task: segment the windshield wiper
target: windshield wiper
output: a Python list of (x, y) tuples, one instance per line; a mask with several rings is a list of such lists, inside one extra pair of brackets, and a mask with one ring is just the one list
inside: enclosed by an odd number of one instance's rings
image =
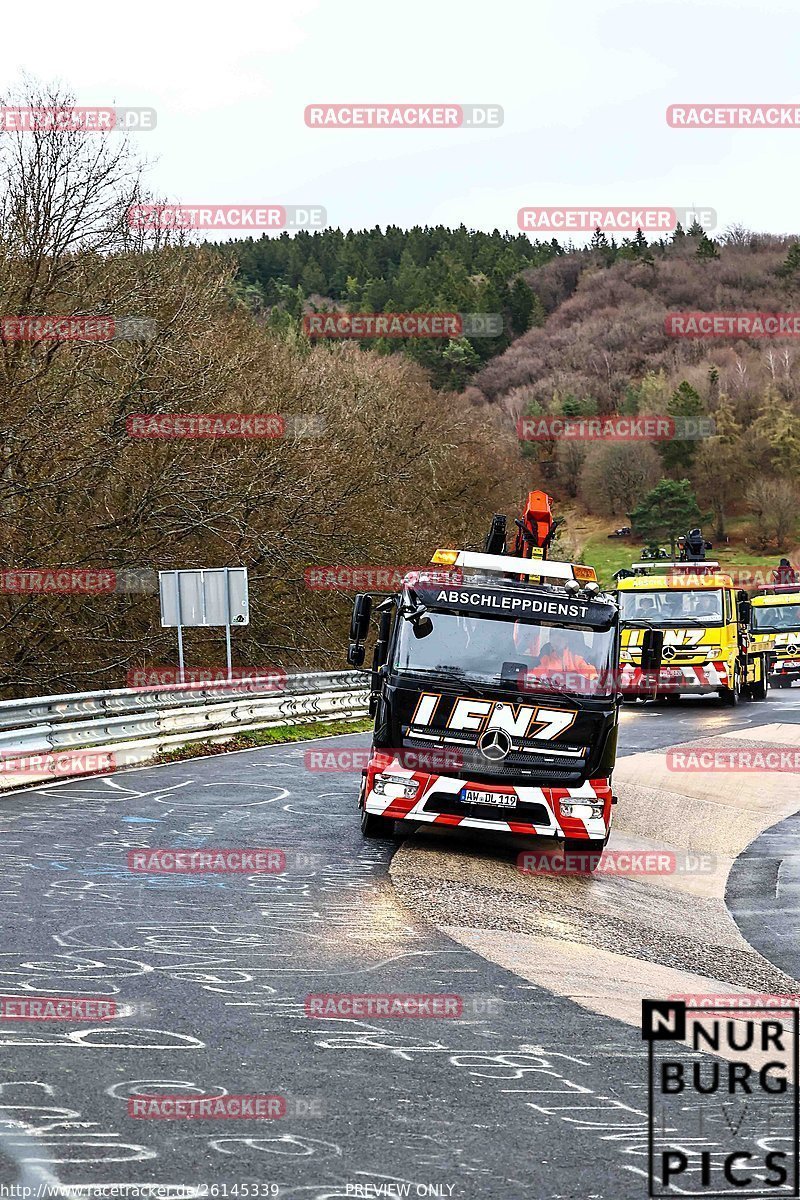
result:
[(622, 626), (642, 626), (650, 628), (669, 628), (681, 624), (689, 624), (703, 626), (709, 623), (718, 623), (721, 618), (715, 615), (704, 619), (693, 616), (684, 616), (664, 617), (657, 621), (646, 618), (622, 618)]
[(430, 677), (438, 677), (457, 681), (469, 691), (475, 693), (476, 689), (480, 687), (481, 681), (467, 674), (463, 669), (450, 665), (445, 665), (438, 667), (416, 667), (412, 665), (397, 666), (395, 670), (400, 673), (405, 673)]

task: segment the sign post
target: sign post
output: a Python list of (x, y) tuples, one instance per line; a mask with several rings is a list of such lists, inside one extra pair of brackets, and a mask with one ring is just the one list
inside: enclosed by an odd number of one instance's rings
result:
[(232, 658), (231, 625), (241, 626), (249, 624), (249, 601), (247, 569), (242, 567), (225, 568), (183, 569), (159, 572), (159, 587), (162, 627), (176, 627), (178, 640), (179, 674), (182, 683), (185, 677), (183, 638), (183, 627), (226, 627), (227, 680), (232, 680)]

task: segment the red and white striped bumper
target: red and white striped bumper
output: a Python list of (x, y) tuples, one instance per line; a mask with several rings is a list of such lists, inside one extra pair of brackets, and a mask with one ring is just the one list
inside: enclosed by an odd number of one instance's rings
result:
[(800, 675), (800, 656), (794, 656), (790, 658), (776, 658), (772, 664), (771, 673), (775, 675), (780, 675), (785, 674), (795, 676)]
[[(388, 818), (557, 838), (605, 838), (611, 824), (611, 787), (607, 779), (588, 781), (579, 787), (568, 788), (502, 785), (426, 773), (404, 768), (396, 758), (387, 765), (385, 755), (377, 765), (372, 761), (366, 773), (365, 805), (367, 812)], [(486, 816), (475, 816), (474, 811), (479, 805), (463, 805), (459, 797), (465, 787), (517, 797), (515, 809), (496, 809), (485, 805)], [(417, 783), (414, 796), (378, 794), (374, 789), (375, 780), (382, 774)], [(562, 810), (561, 801), (602, 802), (602, 815), (569, 815)]]
[[(659, 694), (680, 692), (699, 694), (716, 692), (721, 688), (729, 686), (729, 673), (725, 663), (721, 661), (694, 665), (662, 665), (658, 678), (658, 690)], [(624, 693), (643, 694), (652, 693), (653, 682), (652, 673), (642, 672), (641, 667), (623, 663), (620, 669), (620, 690)]]

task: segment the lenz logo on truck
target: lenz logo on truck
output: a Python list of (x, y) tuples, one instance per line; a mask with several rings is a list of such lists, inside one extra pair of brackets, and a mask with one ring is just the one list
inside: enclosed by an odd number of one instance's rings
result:
[(410, 732), (415, 733), (419, 727), (427, 729), (431, 727), (443, 701), (453, 704), (442, 730), (474, 733), (479, 736), (490, 730), (500, 730), (514, 737), (523, 738), (528, 737), (550, 741), (557, 738), (574, 724), (578, 711), (520, 704), (515, 706), (507, 702), (476, 699), (472, 697), (445, 697), (437, 693), (422, 693), (410, 723)]

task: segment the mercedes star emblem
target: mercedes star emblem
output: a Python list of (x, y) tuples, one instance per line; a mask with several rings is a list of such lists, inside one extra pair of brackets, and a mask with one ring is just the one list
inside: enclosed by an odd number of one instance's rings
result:
[(498, 761), (504, 759), (510, 752), (512, 748), (512, 742), (510, 737), (505, 731), (498, 729), (490, 729), (482, 734), (478, 742), (478, 746), (484, 758), (490, 761)]
[(675, 657), (677, 653), (676, 647), (672, 645), (669, 645), (664, 647), (662, 654), (662, 658), (671, 659)]

